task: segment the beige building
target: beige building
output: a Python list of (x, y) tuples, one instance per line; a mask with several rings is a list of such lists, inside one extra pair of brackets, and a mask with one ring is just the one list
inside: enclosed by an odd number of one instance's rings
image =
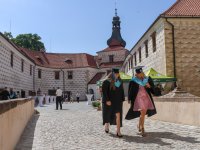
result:
[(165, 75), (169, 76), (173, 76), (183, 83), (182, 84), (183, 89), (195, 95), (200, 96), (200, 8), (200, 0), (179, 0), (166, 11), (159, 16), (139, 40), (132, 48), (130, 53), (127, 57), (124, 63), (122, 68), (127, 74), (132, 75), (133, 73), (133, 67), (139, 65), (144, 65), (146, 70), (153, 68), (157, 71)]

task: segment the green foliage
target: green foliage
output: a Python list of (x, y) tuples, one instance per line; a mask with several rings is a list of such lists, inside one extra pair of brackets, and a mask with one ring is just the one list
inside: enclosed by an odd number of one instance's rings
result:
[(9, 40), (13, 39), (12, 33), (10, 32), (6, 32), (6, 31), (3, 33), (4, 35), (5, 36), (9, 39), (11, 39)]
[(98, 101), (94, 101), (93, 103), (92, 101), (92, 106), (95, 107), (100, 107), (100, 102)]
[(21, 47), (26, 48), (37, 51), (44, 50), (45, 50), (44, 44), (40, 41), (41, 39), (41, 37), (36, 34), (19, 34), (15, 39), (14, 37), (13, 42), (17, 45)]
[(32, 33), (26, 34), (20, 34), (15, 37), (17, 38), (13, 38), (12, 33), (10, 32), (4, 32), (4, 35), (18, 46), (21, 47), (36, 51), (45, 50), (45, 47), (43, 42), (41, 42), (41, 37), (39, 35), (35, 34), (30, 34)]

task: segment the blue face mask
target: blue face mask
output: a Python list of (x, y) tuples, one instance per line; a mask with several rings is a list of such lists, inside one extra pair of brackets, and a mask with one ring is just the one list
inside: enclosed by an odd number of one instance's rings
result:
[(118, 79), (115, 83), (115, 87), (118, 87), (119, 88), (121, 84), (121, 83)]

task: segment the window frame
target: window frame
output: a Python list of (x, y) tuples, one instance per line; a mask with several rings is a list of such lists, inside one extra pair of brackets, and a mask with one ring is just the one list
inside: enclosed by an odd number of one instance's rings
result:
[(60, 71), (55, 71), (54, 74), (54, 79), (56, 80), (60, 80)]
[(42, 70), (40, 69), (38, 69), (38, 78), (41, 79), (42, 77)]
[(109, 62), (112, 63), (114, 62), (114, 55), (109, 55)]
[(140, 46), (138, 50), (139, 54), (139, 63), (143, 62), (142, 61), (142, 53), (141, 52), (142, 48)]
[(152, 40), (152, 44), (153, 52), (156, 52), (157, 48), (156, 49), (157, 45), (156, 36), (156, 32), (153, 32), (151, 36)]
[(145, 47), (145, 57), (148, 58), (149, 54), (148, 44), (148, 40), (147, 39), (144, 43)]
[(13, 69), (14, 63), (14, 54), (15, 53), (11, 52), (10, 59), (10, 64)]
[(69, 80), (72, 80), (73, 78), (73, 71), (67, 71), (67, 75)]
[(24, 61), (25, 60), (21, 59), (21, 72), (24, 72)]

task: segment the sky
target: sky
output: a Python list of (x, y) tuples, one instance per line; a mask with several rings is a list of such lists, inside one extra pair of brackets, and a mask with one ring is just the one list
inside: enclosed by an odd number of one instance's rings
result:
[(11, 32), (15, 38), (18, 34), (31, 33), (35, 33), (42, 37), (42, 41), (45, 45), (47, 52), (60, 53), (88, 53), (96, 56), (96, 52), (105, 49), (107, 46), (107, 41), (110, 37), (112, 33), (112, 19), (114, 15), (115, 5), (115, 1), (116, 1), (116, 6), (118, 10), (118, 15), (121, 20), (121, 33), (123, 38), (126, 42), (126, 47), (129, 51), (140, 38), (159, 15), (170, 7), (176, 0), (6, 0), (0, 0), (0, 32)]

